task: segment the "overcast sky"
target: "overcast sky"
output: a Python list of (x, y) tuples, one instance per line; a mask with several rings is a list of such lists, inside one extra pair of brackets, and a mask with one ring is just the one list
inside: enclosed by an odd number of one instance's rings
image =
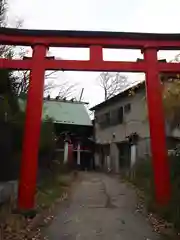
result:
[[(169, 33), (180, 33), (179, 16), (180, 0), (119, 0), (53, 0), (49, 1), (41, 0), (9, 0), (10, 4), (10, 22), (13, 19), (19, 18), (24, 20), (23, 27), (25, 28), (69, 30), (92, 30), (119, 31)], [(63, 77), (74, 83), (78, 81), (78, 92), (83, 87), (85, 88), (84, 95), (84, 100), (90, 102), (90, 106), (97, 104), (103, 100), (103, 94), (97, 83), (98, 73), (67, 72), (60, 75), (59, 82)], [(65, 59), (88, 59), (88, 51), (83, 49), (75, 50), (64, 49), (60, 50), (55, 49), (51, 49), (51, 53), (57, 57), (61, 57)], [(136, 58), (141, 56), (139, 51), (124, 51), (120, 50), (116, 51), (106, 50), (104, 53), (104, 59), (121, 60), (135, 60)], [(178, 52), (163, 52), (159, 54), (159, 58), (164, 58), (171, 59)], [(137, 74), (133, 76), (129, 75), (129, 80), (137, 80), (143, 76)]]

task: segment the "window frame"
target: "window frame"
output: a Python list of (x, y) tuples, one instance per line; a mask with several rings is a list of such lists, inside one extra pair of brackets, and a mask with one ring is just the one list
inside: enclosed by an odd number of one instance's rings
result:
[[(123, 106), (119, 106), (121, 107), (118, 107), (118, 124), (122, 124), (124, 121), (124, 110)], [(120, 113), (120, 109), (121, 111), (121, 116)]]
[(125, 114), (129, 114), (131, 111), (131, 105), (132, 104), (128, 103), (124, 105), (124, 112)]

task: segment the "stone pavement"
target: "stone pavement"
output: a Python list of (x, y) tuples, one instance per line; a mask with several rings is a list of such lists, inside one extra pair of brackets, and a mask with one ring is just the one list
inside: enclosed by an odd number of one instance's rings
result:
[(49, 240), (111, 240), (156, 240), (160, 238), (153, 232), (151, 227), (147, 221), (146, 218), (136, 211), (136, 197), (134, 191), (116, 177), (112, 177), (101, 173), (82, 173), (81, 181), (77, 184), (73, 190), (72, 197), (67, 205), (57, 211), (57, 216), (52, 223), (47, 229), (45, 234), (47, 235)]

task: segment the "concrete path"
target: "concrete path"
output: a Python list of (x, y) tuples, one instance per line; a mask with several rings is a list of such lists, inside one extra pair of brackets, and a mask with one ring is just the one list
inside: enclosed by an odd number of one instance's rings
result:
[(72, 198), (69, 203), (57, 212), (57, 217), (52, 223), (46, 231), (49, 240), (116, 240), (156, 240), (160, 238), (153, 232), (151, 227), (147, 221), (146, 218), (136, 211), (136, 197), (134, 191), (129, 188), (116, 177), (111, 177), (103, 174), (95, 173), (82, 173), (82, 178), (81, 180), (74, 189), (72, 194)]

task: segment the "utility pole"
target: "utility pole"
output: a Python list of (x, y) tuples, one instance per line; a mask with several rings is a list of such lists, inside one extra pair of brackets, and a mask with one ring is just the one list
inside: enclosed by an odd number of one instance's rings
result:
[(82, 88), (79, 101), (81, 101), (82, 97), (83, 96), (84, 88)]

